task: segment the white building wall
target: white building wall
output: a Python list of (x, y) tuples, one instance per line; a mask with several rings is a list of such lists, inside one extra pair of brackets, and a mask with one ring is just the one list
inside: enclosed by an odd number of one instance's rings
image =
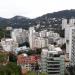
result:
[(70, 33), (70, 28), (74, 26), (75, 22), (75, 19), (70, 19), (68, 24), (67, 22), (67, 19), (63, 19), (62, 22), (62, 29), (65, 29), (65, 35), (66, 47), (66, 53), (69, 53), (69, 43), (70, 45), (69, 41)]
[(63, 19), (62, 22), (62, 30), (65, 29), (65, 28), (67, 24), (67, 19)]
[(74, 26), (75, 22), (75, 19), (73, 18), (69, 20), (69, 24), (72, 26)]
[(11, 32), (11, 36), (14, 40), (16, 42), (20, 44), (21, 44), (26, 41), (27, 33), (26, 34), (27, 31), (23, 29), (19, 28), (21, 29), (15, 29)]
[(33, 40), (35, 40), (34, 47), (35, 48), (41, 48), (41, 38), (39, 37), (37, 37)]
[(70, 63), (73, 65), (75, 65), (75, 27), (71, 27), (70, 29), (70, 33), (69, 42), (70, 42), (69, 47), (69, 55)]
[(34, 44), (34, 40), (35, 36), (33, 35), (35, 32), (35, 31), (34, 27), (30, 27), (29, 30), (29, 38), (30, 48), (33, 49)]
[(8, 51), (13, 51), (18, 47), (18, 43), (17, 43), (12, 39), (2, 39), (1, 42), (1, 44), (3, 48), (3, 50)]
[(41, 56), (41, 64), (42, 62), (41, 67), (43, 72), (46, 72), (47, 69), (45, 68), (47, 67), (46, 62), (48, 51), (48, 49), (42, 49)]

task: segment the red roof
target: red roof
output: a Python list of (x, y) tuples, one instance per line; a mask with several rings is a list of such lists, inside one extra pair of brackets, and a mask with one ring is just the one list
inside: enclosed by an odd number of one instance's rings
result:
[(36, 63), (38, 61), (39, 57), (35, 55), (31, 56), (24, 56), (21, 54), (22, 55), (18, 55), (17, 59), (17, 63), (20, 64), (25, 64), (30, 63), (28, 64)]

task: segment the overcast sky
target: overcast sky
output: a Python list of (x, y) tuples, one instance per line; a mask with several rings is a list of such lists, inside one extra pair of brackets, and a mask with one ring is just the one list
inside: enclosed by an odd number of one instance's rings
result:
[(16, 15), (25, 16), (25, 17), (34, 18), (40, 16), (44, 14), (58, 11), (68, 9), (75, 9), (75, 0), (0, 0), (0, 17), (9, 18), (10, 18)]

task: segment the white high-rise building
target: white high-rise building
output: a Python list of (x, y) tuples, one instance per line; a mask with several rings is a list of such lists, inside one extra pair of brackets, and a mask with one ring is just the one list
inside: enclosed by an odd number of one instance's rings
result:
[(73, 18), (69, 20), (69, 22), (70, 26), (74, 26), (75, 22), (75, 19)]
[(51, 44), (54, 42), (57, 42), (58, 39), (60, 39), (60, 35), (59, 34), (52, 31), (49, 31), (48, 39), (48, 43)]
[(54, 50), (52, 51), (48, 51), (47, 58), (46, 63), (47, 61), (47, 69), (46, 67), (47, 71), (47, 74), (50, 75), (64, 75), (64, 68), (65, 70), (64, 65), (64, 55), (60, 54), (58, 51)]
[(69, 31), (70, 34), (69, 39), (69, 57), (71, 65), (75, 65), (75, 26), (73, 27), (71, 27)]
[(14, 40), (15, 41), (20, 44), (24, 43), (27, 39), (28, 35), (27, 31), (21, 28), (19, 29), (15, 29), (11, 32), (11, 36)]
[(64, 29), (65, 29), (65, 34), (66, 46), (66, 53), (70, 54), (69, 55), (70, 64), (73, 65), (75, 65), (75, 19), (70, 19), (68, 24), (67, 25), (64, 20), (64, 24), (66, 25)]
[(46, 60), (47, 60), (48, 49), (42, 49), (41, 56), (41, 67), (43, 72), (46, 72), (47, 70)]
[(35, 31), (34, 27), (30, 27), (29, 30), (29, 39), (30, 47), (31, 49), (40, 48), (48, 47), (48, 44), (54, 41), (55, 43), (60, 37), (58, 33), (56, 33), (52, 32), (54, 31), (49, 31), (45, 30), (38, 32)]
[(41, 38), (40, 42), (41, 40), (41, 48), (48, 47), (48, 38)]
[(30, 48), (33, 49), (34, 45), (34, 40), (35, 36), (33, 35), (35, 32), (35, 31), (34, 27), (30, 27), (29, 30), (29, 38)]
[(5, 38), (7, 39), (4, 38), (2, 39), (1, 40), (1, 44), (3, 48), (3, 50), (8, 51), (13, 51), (18, 47), (18, 43), (16, 43), (13, 39), (9, 38)]
[[(39, 37), (35, 36), (33, 40), (33, 49), (39, 48), (43, 48), (48, 46), (48, 39), (47, 38)], [(34, 36), (34, 35), (33, 34), (33, 36)]]
[(62, 30), (65, 29), (65, 28), (67, 24), (67, 19), (63, 19), (62, 22)]
[(69, 19), (69, 22), (67, 24), (67, 19), (63, 19), (62, 22), (62, 29), (66, 30), (65, 31), (65, 36), (66, 48), (66, 53), (69, 53), (69, 40), (70, 32), (70, 28), (74, 26), (75, 24), (75, 19)]
[(41, 38), (40, 37), (36, 37), (34, 40), (34, 48), (41, 48)]
[(39, 35), (40, 33), (40, 37), (46, 37), (47, 33), (47, 30), (42, 30), (44, 31), (40, 31)]
[(41, 62), (42, 64), (41, 65), (42, 71), (46, 72), (48, 75), (64, 75), (64, 68), (65, 70), (64, 65), (64, 55), (60, 53), (62, 53), (62, 49), (61, 51), (60, 47), (51, 47), (53, 48), (46, 49), (42, 49), (41, 58)]

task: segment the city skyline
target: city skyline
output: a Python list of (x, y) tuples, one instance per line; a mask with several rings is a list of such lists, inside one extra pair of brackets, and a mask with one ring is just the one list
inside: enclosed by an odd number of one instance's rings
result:
[(75, 9), (75, 4), (74, 3), (75, 1), (73, 0), (0, 0), (0, 17), (9, 18), (13, 17), (14, 16), (18, 15), (30, 18), (35, 18), (41, 16), (45, 14), (59, 11), (69, 9), (67, 10), (71, 9)]

